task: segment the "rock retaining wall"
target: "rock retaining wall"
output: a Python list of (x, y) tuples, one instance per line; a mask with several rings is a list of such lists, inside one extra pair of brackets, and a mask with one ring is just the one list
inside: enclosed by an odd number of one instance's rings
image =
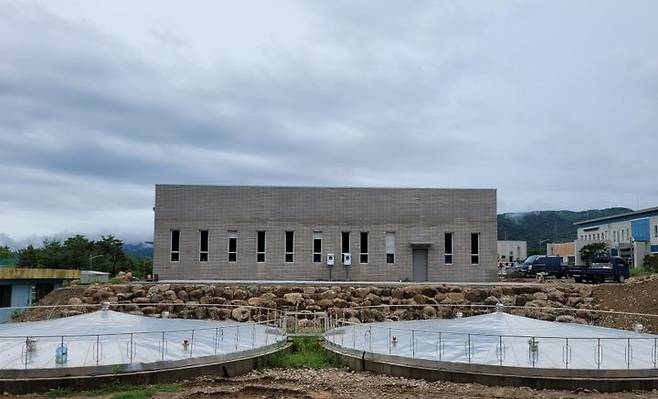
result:
[[(271, 308), (286, 311), (311, 312), (325, 311), (332, 315), (361, 322), (439, 318), (452, 318), (457, 311), (467, 314), (490, 312), (489, 308), (471, 308), (458, 305), (495, 305), (499, 303), (511, 307), (508, 312), (546, 320), (571, 321), (583, 323), (591, 322), (595, 316), (587, 310), (596, 308), (591, 287), (586, 285), (524, 286), (498, 286), (487, 288), (469, 288), (446, 285), (411, 286), (401, 287), (357, 287), (335, 286), (312, 287), (276, 286), (230, 286), (163, 284), (146, 285), (138, 284), (119, 285), (96, 285), (86, 288), (80, 296), (69, 299), (68, 304), (83, 306), (61, 310), (62, 316), (75, 314), (85, 310), (83, 305), (93, 305), (108, 301), (113, 305), (113, 309), (140, 315), (159, 316), (165, 311), (169, 312), (171, 317), (246, 321), (251, 320), (263, 320), (268, 314), (253, 307)], [(550, 311), (544, 307), (557, 308)]]

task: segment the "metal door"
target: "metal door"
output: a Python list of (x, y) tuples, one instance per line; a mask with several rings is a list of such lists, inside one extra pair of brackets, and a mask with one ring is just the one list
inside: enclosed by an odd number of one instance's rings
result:
[(427, 249), (413, 249), (412, 253), (413, 275), (413, 281), (428, 281), (428, 268)]

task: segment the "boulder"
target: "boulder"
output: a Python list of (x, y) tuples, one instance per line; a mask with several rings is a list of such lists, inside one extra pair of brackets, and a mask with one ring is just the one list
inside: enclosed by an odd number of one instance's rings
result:
[(463, 292), (450, 292), (448, 293), (447, 293), (445, 298), (441, 301), (441, 303), (448, 304), (460, 304), (464, 302), (465, 300), (465, 296)]
[(484, 304), (489, 305), (495, 305), (500, 302), (499, 301), (497, 297), (493, 296), (489, 296), (484, 300)]
[(533, 294), (533, 298), (536, 300), (548, 301), (548, 296), (546, 293), (542, 292), (537, 292)]
[(422, 315), (423, 319), (433, 319), (437, 317), (437, 312), (435, 308), (431, 306), (425, 306), (422, 310)]
[(286, 293), (288, 294), (284, 294), (284, 299), (291, 305), (296, 306), (303, 302), (303, 295), (300, 293)]
[(73, 297), (69, 299), (68, 304), (69, 305), (79, 305), (83, 304), (83, 302), (80, 298), (74, 297)]
[(195, 289), (189, 292), (189, 296), (190, 300), (197, 301), (199, 301), (200, 298), (203, 297), (204, 293), (202, 289)]
[(177, 296), (179, 299), (185, 302), (186, 302), (189, 300), (189, 296), (187, 292), (184, 290), (180, 290), (179, 292), (178, 290)]
[(369, 301), (371, 305), (376, 306), (380, 305), (382, 302), (382, 300), (379, 296), (372, 293), (370, 293), (364, 298)]
[(156, 308), (152, 306), (146, 306), (148, 307), (143, 307), (141, 310), (144, 315), (151, 315), (155, 313), (156, 312)]
[(368, 288), (357, 288), (355, 291), (354, 295), (360, 298), (364, 298), (370, 293), (370, 289)]
[(320, 293), (318, 296), (319, 299), (330, 299), (332, 300), (336, 298), (337, 296), (337, 292), (331, 289), (330, 289)]
[(340, 298), (337, 298), (333, 300), (333, 306), (339, 308), (345, 308), (348, 306), (348, 302)]
[(248, 293), (245, 290), (237, 288), (233, 291), (233, 299), (244, 300), (245, 300), (249, 297)]
[(482, 300), (487, 298), (487, 297), (486, 293), (479, 289), (467, 289), (464, 293), (465, 299), (470, 302), (475, 303), (482, 301)]
[(250, 319), (251, 315), (251, 309), (246, 307), (238, 307), (234, 309), (233, 309), (231, 313), (231, 316), (234, 320), (244, 322), (242, 321), (247, 321)]

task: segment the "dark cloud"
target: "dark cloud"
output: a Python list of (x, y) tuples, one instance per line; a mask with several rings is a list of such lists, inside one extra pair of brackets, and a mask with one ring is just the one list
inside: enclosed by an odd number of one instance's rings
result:
[(651, 184), (658, 123), (658, 25), (653, 23), (658, 7), (653, 1), (621, 5), (616, 2), (416, 2), (412, 5), (393, 2), (289, 2), (241, 4), (212, 2), (189, 5), (173, 2), (141, 3), (105, 2), (0, 2), (0, 171), (0, 232), (20, 240), (63, 232), (114, 233), (147, 240), (152, 230), (153, 184), (158, 183), (275, 184), (470, 187), (498, 187), (500, 211), (618, 206), (655, 206), (658, 201), (658, 185)]

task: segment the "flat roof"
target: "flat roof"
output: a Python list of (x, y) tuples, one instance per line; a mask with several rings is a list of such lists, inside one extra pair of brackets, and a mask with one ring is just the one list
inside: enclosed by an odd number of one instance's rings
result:
[(6, 268), (0, 268), (0, 280), (22, 280), (55, 279), (79, 279), (80, 275), (80, 270), (68, 269), (31, 268), (4, 267)]
[(631, 212), (624, 213), (616, 215), (585, 220), (583, 221), (575, 222), (574, 225), (581, 226), (591, 225), (596, 224), (601, 224), (601, 222), (605, 222), (620, 221), (626, 220), (633, 219), (644, 216), (651, 216), (658, 215), (658, 207), (651, 207), (653, 208), (648, 208)]

